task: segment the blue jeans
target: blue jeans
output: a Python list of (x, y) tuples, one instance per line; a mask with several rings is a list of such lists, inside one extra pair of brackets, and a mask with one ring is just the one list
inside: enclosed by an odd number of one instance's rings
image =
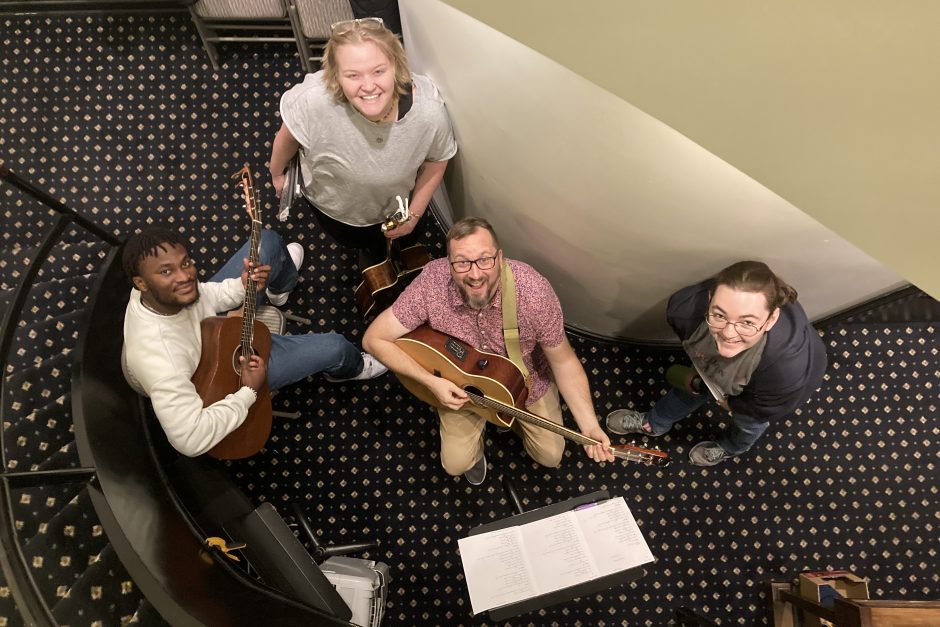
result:
[[(673, 388), (651, 408), (646, 417), (654, 434), (661, 435), (669, 431), (675, 423), (681, 421), (712, 397), (704, 394), (692, 394), (683, 390)], [(727, 454), (738, 455), (749, 450), (769, 426), (769, 422), (763, 422), (750, 416), (736, 412), (731, 412), (732, 423), (729, 428), (725, 429), (715, 441)]]
[[(275, 390), (304, 379), (313, 374), (323, 371), (337, 378), (348, 378), (359, 374), (363, 367), (363, 359), (360, 350), (341, 335), (334, 333), (317, 334), (312, 333), (301, 335), (272, 335), (272, 344), (268, 367), (268, 386)], [(267, 286), (273, 293), (288, 292), (294, 288), (298, 280), (298, 273), (280, 235), (264, 228), (261, 233), (259, 252), (259, 263), (272, 266)], [(209, 281), (216, 282), (229, 278), (240, 277), (243, 269), (243, 259), (247, 258), (250, 243), (246, 243)], [(259, 296), (259, 303), (262, 302), (263, 289)]]
[[(273, 294), (277, 294), (291, 291), (296, 285), (299, 277), (298, 272), (292, 261), (281, 236), (276, 232), (263, 228), (260, 235), (259, 250), (259, 261), (261, 265), (270, 265), (272, 269), (266, 286)], [(243, 260), (249, 257), (250, 241), (247, 241), (231, 258), (209, 281), (214, 282), (219, 282), (227, 278), (240, 277), (243, 269)], [(265, 302), (264, 289), (258, 294), (258, 304)]]

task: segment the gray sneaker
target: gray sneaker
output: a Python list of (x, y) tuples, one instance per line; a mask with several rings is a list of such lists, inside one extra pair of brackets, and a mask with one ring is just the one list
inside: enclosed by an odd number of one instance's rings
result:
[(695, 465), (700, 466), (714, 466), (734, 456), (727, 453), (714, 441), (704, 441), (697, 444), (690, 450), (689, 457), (690, 461)]
[(476, 486), (482, 484), (485, 479), (486, 475), (487, 466), (485, 454), (482, 454), (479, 460), (468, 470), (463, 473), (463, 475), (470, 484)]
[(660, 436), (643, 426), (647, 424), (645, 412), (641, 413), (631, 409), (618, 409), (609, 413), (606, 418), (606, 424), (609, 431), (613, 433), (622, 435), (636, 433), (652, 436)]

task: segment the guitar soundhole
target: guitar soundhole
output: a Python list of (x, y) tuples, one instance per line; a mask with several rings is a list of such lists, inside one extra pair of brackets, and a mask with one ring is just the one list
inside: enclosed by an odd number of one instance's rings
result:
[(472, 386), (466, 386), (463, 388), (466, 392), (482, 397), (486, 397), (483, 391), (471, 385)]
[[(242, 355), (242, 345), (238, 345), (234, 350), (232, 356), (232, 366), (234, 371), (241, 377), (242, 372), (241, 368), (241, 364), (239, 360)], [(251, 347), (251, 355), (258, 355), (257, 350), (253, 347)]]

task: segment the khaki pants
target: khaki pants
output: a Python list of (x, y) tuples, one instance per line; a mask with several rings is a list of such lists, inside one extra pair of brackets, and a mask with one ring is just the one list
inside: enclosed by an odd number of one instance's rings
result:
[[(472, 467), (483, 453), (483, 434), (487, 421), (470, 410), (464, 409), (457, 411), (439, 409), (441, 444), (441, 462), (446, 472), (454, 476), (461, 475)], [(515, 419), (511, 428), (522, 438), (527, 454), (540, 464), (552, 468), (559, 466), (564, 452), (565, 438), (551, 431)], [(557, 387), (553, 384), (539, 400), (527, 408), (529, 412), (548, 419), (558, 424), (562, 424), (561, 409)]]

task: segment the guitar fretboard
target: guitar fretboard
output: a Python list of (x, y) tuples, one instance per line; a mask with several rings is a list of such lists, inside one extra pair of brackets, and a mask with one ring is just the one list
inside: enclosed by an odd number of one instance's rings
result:
[[(241, 183), (243, 188), (247, 212), (251, 219), (251, 231), (249, 251), (249, 261), (254, 267), (258, 264), (260, 243), (261, 223), (258, 218), (257, 205), (257, 196), (253, 184), (251, 173), (247, 165), (235, 175), (241, 178)], [(256, 311), (257, 285), (250, 270), (246, 278), (241, 335), (241, 355), (246, 361), (253, 355), (254, 331), (254, 323)]]
[[(601, 442), (577, 432), (537, 415), (472, 392), (465, 390), (470, 400), (477, 405), (488, 408), (522, 421), (548, 430), (583, 445), (594, 445), (601, 444)], [(627, 450), (612, 447), (611, 450), (616, 457), (650, 465), (662, 463), (662, 458), (651, 454), (639, 451)]]

